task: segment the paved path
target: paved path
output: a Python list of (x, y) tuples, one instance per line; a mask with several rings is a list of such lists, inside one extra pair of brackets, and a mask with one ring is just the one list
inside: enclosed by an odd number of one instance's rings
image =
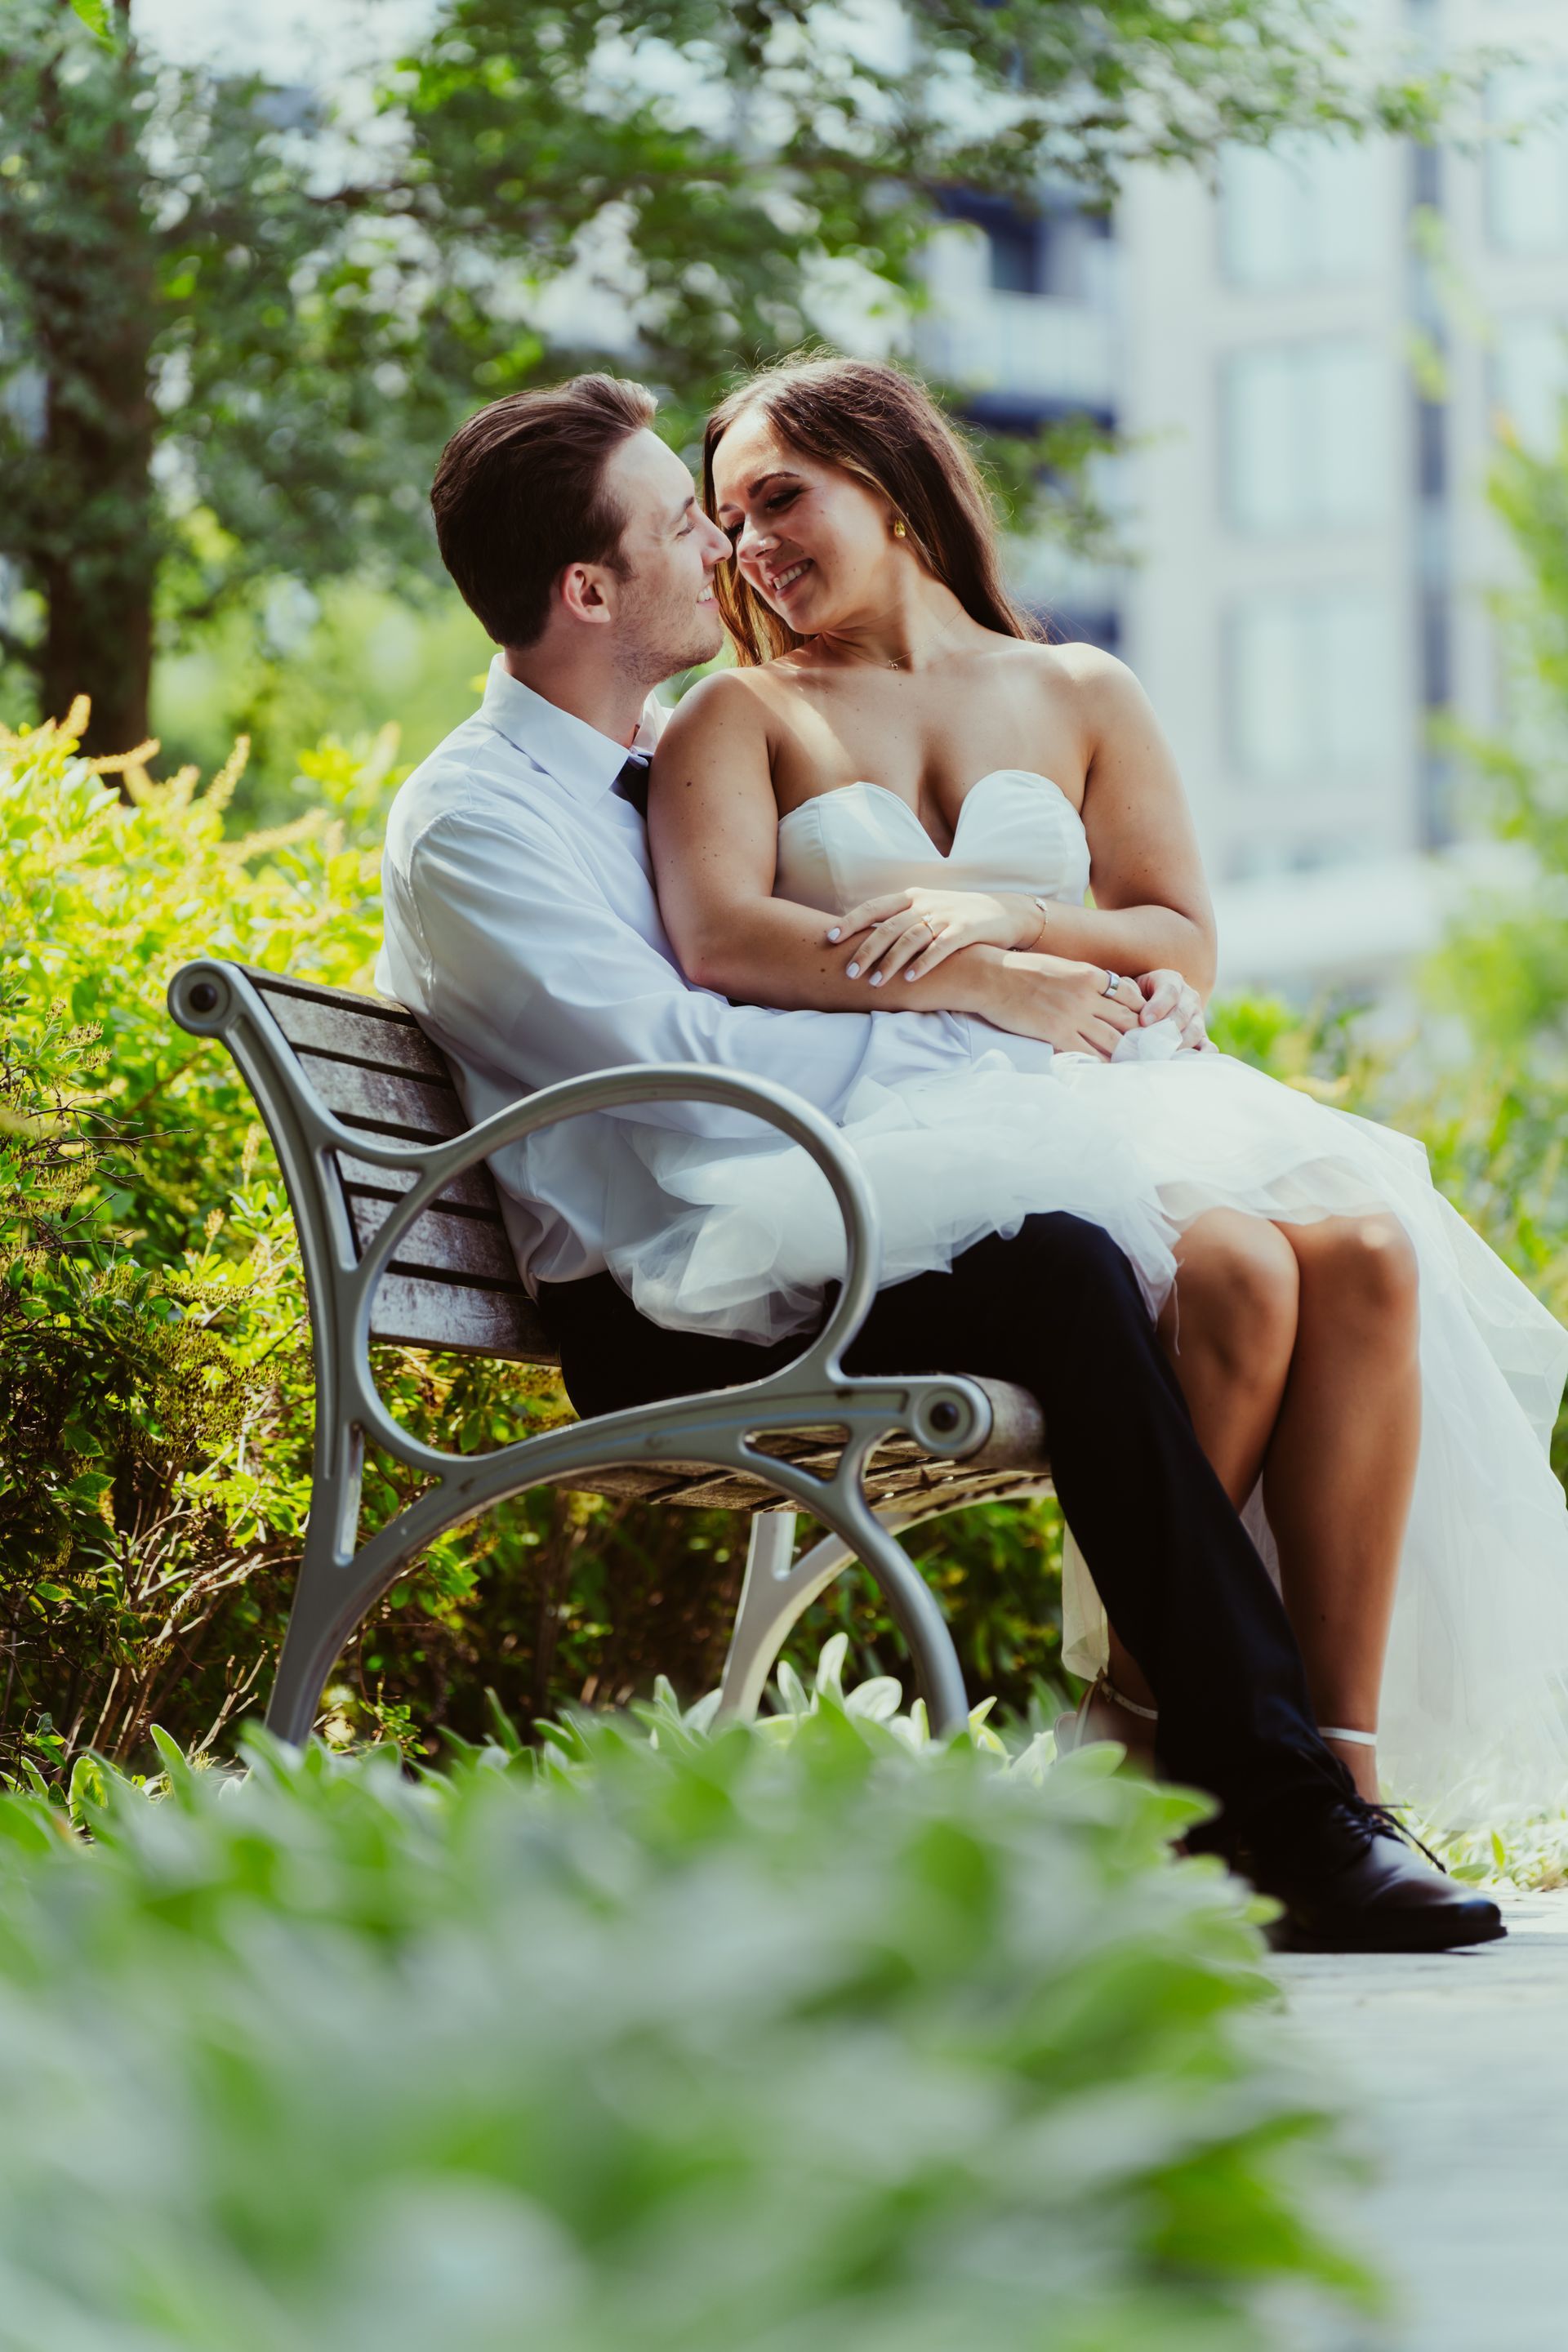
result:
[(1370, 2192), (1357, 2191), (1350, 2210), (1351, 2229), (1377, 2253), (1400, 2291), (1401, 2309), (1394, 2322), (1310, 2334), (1301, 2343), (1334, 2352), (1568, 2352), (1568, 1892), (1507, 1902), (1508, 1940), (1465, 1954), (1410, 1958), (1281, 1955), (1276, 1963), (1297, 2028), (1321, 2060), (1351, 2086), (1362, 2134), (1382, 2177)]

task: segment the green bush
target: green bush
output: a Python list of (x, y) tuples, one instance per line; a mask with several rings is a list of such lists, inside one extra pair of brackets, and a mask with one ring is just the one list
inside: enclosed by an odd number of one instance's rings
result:
[(837, 1696), (839, 1653), (826, 1657), (816, 1711), (710, 1738), (665, 1701), (647, 1737), (605, 1719), (561, 1734), (541, 1764), (508, 1734), (414, 1783), (387, 1758), (252, 1748), (250, 1777), (191, 1770), (169, 1744), (164, 1800), (84, 1759), (72, 1789), (80, 1843), (59, 1799), (0, 1798), (0, 2344), (6, 2352), (305, 2352), (549, 2345), (553, 2352), (1235, 2352), (1269, 2341), (1262, 2311), (1279, 2285), (1360, 2294), (1363, 2277), (1313, 2221), (1334, 2145), (1321, 2100), (1292, 2074), (1266, 2011), (1272, 1992), (1235, 1885), (1212, 1863), (1171, 1865), (1166, 1845), (1198, 1810), (1185, 1796), (1106, 1776), (1104, 1752), (1044, 1771), (1037, 1748), (1011, 1766), (978, 1743), (920, 1749), (884, 1686)]
[[(367, 988), (380, 929), (378, 847), (395, 756), (391, 733), (353, 753), (329, 741), (300, 762), (316, 805), (283, 828), (237, 836), (228, 819), (242, 754), (203, 792), (193, 770), (154, 782), (143, 763), (86, 762), (77, 751), (79, 710), (62, 726), (0, 735), (0, 1764), (25, 1754), (55, 1769), (89, 1744), (123, 1761), (145, 1755), (148, 1724), (164, 1721), (185, 1747), (217, 1746), (257, 1699), (280, 1638), (308, 1498), (311, 1384), (307, 1321), (290, 1217), (249, 1097), (225, 1053), (175, 1029), (163, 1004), (169, 973), (191, 954), (207, 953)], [(328, 1721), (332, 1738), (391, 1735), (418, 1745), (444, 1723), (477, 1736), (487, 1682), (526, 1720), (575, 1700), (620, 1705), (665, 1668), (692, 1695), (716, 1681), (744, 1556), (744, 1525), (727, 1514), (659, 1513), (590, 1498), (540, 1495), (443, 1541), (387, 1599), (343, 1660)], [(982, 1512), (925, 1532), (921, 1547), (954, 1618), (973, 1682), (1021, 1706), (1056, 1663), (1058, 1519), (1051, 1506)], [(550, 1375), (381, 1349), (377, 1370), (395, 1411), (468, 1447), (494, 1444), (565, 1409)], [(820, 1603), (799, 1637), (804, 1657), (837, 1627), (852, 1631), (866, 1672), (898, 1656), (889, 1624), (853, 1579)], [(365, 1495), (368, 1525), (406, 1499), (405, 1473), (373, 1460)]]

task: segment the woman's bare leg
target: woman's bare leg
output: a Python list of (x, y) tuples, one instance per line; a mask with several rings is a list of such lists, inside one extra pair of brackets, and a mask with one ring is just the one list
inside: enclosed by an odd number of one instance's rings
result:
[[(1286, 1390), (1297, 1332), (1298, 1274), (1294, 1253), (1278, 1228), (1263, 1219), (1227, 1210), (1215, 1210), (1195, 1220), (1176, 1244), (1177, 1282), (1160, 1320), (1160, 1333), (1184, 1395), (1199, 1441), (1237, 1508), (1244, 1507), (1258, 1478)], [(1108, 1673), (1116, 1690), (1141, 1706), (1152, 1706), (1150, 1685), (1111, 1628)], [(1107, 1709), (1095, 1727), (1140, 1749), (1152, 1747), (1151, 1725), (1121, 1709)]]
[[(1412, 1245), (1394, 1219), (1373, 1215), (1279, 1228), (1295, 1256), (1300, 1283), (1297, 1336), (1287, 1387), (1264, 1471), (1265, 1498), (1279, 1556), (1284, 1597), (1300, 1645), (1319, 1723), (1375, 1733), (1384, 1655), (1418, 1452), (1421, 1405), (1418, 1359), (1417, 1267)], [(1364, 1796), (1379, 1794), (1374, 1748), (1331, 1741)]]

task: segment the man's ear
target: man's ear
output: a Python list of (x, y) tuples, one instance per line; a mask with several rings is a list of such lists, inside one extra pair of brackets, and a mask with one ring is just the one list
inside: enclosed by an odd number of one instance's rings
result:
[(567, 566), (560, 577), (558, 591), (563, 610), (574, 620), (594, 625), (606, 625), (613, 617), (605, 592), (606, 573), (604, 566), (575, 563)]

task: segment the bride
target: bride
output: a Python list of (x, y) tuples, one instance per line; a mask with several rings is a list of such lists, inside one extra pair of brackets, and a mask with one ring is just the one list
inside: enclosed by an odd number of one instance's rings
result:
[[(972, 1072), (856, 1099), (845, 1122), (879, 1203), (886, 1282), (943, 1265), (987, 1231), (1013, 1232), (1029, 1212), (1065, 1208), (1107, 1227), (1132, 1262), (1205, 1449), (1277, 1576), (1300, 1640), (1321, 1725), (1365, 1794), (1378, 1794), (1379, 1756), (1396, 1794), (1434, 1809), (1560, 1804), (1568, 1790), (1568, 1515), (1545, 1450), (1568, 1365), (1568, 1335), (1432, 1189), (1417, 1143), (1322, 1105), (1216, 1052), (1184, 1050), (1177, 975), (1201, 998), (1214, 981), (1214, 920), (1178, 773), (1132, 674), (1092, 646), (1042, 644), (1005, 593), (986, 494), (964, 448), (921, 390), (892, 369), (817, 360), (761, 375), (715, 411), (704, 439), (704, 501), (734, 549), (715, 583), (738, 663), (689, 693), (667, 726), (655, 762), (648, 812), (662, 914), (688, 976), (734, 999), (781, 1006), (965, 1009), (976, 958), (1026, 954), (1047, 1005), (1042, 1041), (985, 1031)], [(767, 1339), (805, 1324), (840, 1265), (837, 1220), (805, 1155), (763, 1139), (752, 1153), (668, 1136), (648, 1140), (660, 1182), (687, 1204), (658, 1262), (636, 1268), (637, 1303), (662, 1321)], [(1065, 1660), (1097, 1682), (1100, 1726), (1145, 1737), (1152, 1696), (1104, 1620), (1086, 1564), (1068, 1542)]]

